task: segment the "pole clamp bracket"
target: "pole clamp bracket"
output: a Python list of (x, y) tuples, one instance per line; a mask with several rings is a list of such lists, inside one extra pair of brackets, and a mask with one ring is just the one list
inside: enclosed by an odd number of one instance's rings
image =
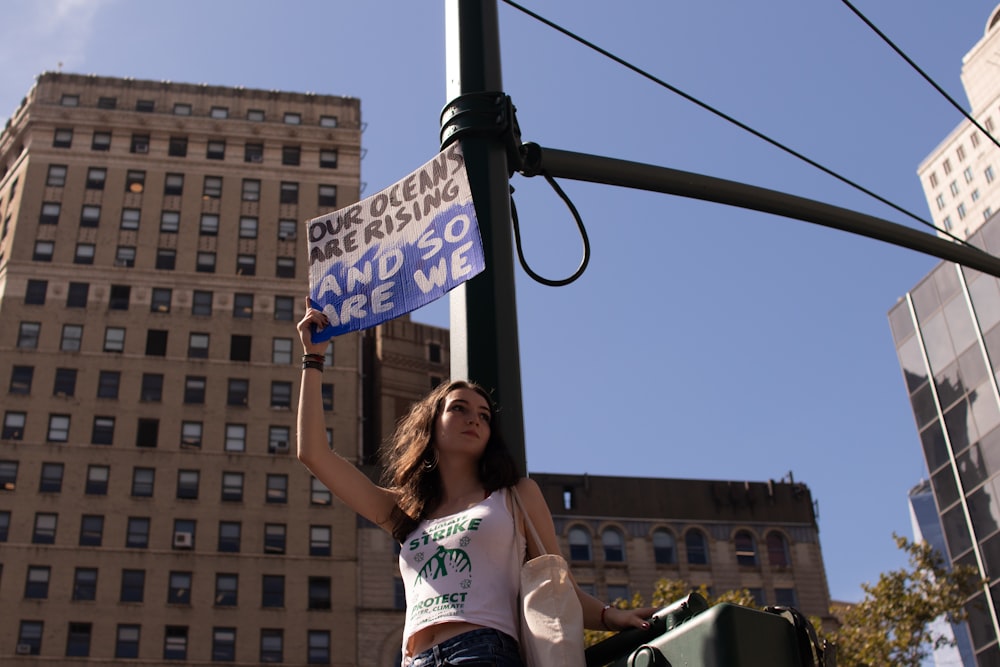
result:
[(504, 145), (510, 174), (520, 170), (522, 161), (520, 131), (515, 114), (516, 110), (510, 97), (501, 92), (478, 92), (464, 94), (456, 98), (444, 107), (440, 116), (440, 142), (442, 150), (456, 140), (471, 135), (488, 135), (500, 138)]

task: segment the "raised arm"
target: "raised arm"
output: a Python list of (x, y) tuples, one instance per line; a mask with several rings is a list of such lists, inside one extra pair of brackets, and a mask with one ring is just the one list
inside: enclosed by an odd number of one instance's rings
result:
[[(353, 464), (336, 453), (328, 446), (321, 394), (323, 370), (304, 367), (302, 371), (297, 422), (298, 435), (297, 452), (298, 459), (334, 494), (349, 507), (362, 516), (390, 532), (389, 518), (396, 500), (390, 491), (375, 484)], [(307, 297), (305, 314), (297, 326), (304, 354), (324, 355), (328, 342), (311, 343), (311, 326), (315, 325), (320, 328), (327, 326), (327, 318), (321, 311), (311, 308)]]
[[(605, 603), (582, 590), (573, 577), (573, 583), (583, 610), (584, 627), (593, 630), (623, 630), (630, 627), (644, 628), (648, 626), (648, 620), (657, 608), (621, 609), (614, 607), (606, 607)], [(529, 478), (522, 478), (517, 485), (519, 496), (548, 553), (560, 554), (561, 552), (552, 517), (538, 484)], [(532, 540), (528, 539), (528, 557), (532, 558), (540, 555)]]

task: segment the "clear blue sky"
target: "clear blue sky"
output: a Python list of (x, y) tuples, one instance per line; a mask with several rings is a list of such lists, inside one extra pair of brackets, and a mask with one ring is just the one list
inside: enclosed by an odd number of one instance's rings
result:
[[(517, 293), (529, 468), (534, 471), (763, 481), (793, 473), (819, 500), (821, 539), (832, 596), (858, 600), (861, 583), (905, 562), (890, 539), (893, 531), (909, 535), (906, 492), (926, 474), (885, 315), (891, 306), (936, 264), (935, 258), (809, 224), (707, 203), (605, 186), (563, 182), (586, 221), (594, 251), (589, 271), (572, 287), (540, 287), (519, 271)], [(0, 34), (0, 115), (10, 115), (39, 72), (60, 68), (68, 72), (357, 96), (367, 124), (362, 178), (370, 195), (425, 162), (437, 152), (438, 115), (445, 102), (444, 2), (395, 0), (380, 2), (223, 0), (152, 3), (121, 0), (6, 0)], [(525, 5), (919, 215), (929, 217), (915, 168), (962, 118), (838, 1), (707, 2), (522, 0)], [(514, 98), (524, 139), (546, 146), (657, 164), (772, 188), (907, 223), (902, 216), (582, 47), (502, 3), (499, 7), (505, 91)], [(996, 0), (855, 0), (857, 6), (958, 100), (966, 103), (959, 79), (961, 58), (979, 38)], [(529, 260), (542, 275), (563, 277), (578, 264), (579, 242), (566, 211), (541, 179), (514, 178)], [(442, 301), (414, 314), (421, 321), (447, 326), (447, 304)]]

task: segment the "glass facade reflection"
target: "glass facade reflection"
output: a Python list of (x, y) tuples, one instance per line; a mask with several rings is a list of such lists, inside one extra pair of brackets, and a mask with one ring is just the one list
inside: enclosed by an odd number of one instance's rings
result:
[[(998, 605), (1000, 598), (1000, 394), (997, 371), (1000, 366), (1000, 279), (947, 262), (942, 262), (890, 310), (889, 319), (905, 386), (909, 396), (930, 480), (922, 492), (924, 506), (931, 502), (940, 522), (941, 542), (951, 563), (973, 565), (989, 583), (968, 602), (969, 622), (955, 629), (959, 644), (970, 643), (978, 665), (1000, 665)], [(992, 219), (969, 239), (970, 243), (1000, 257), (1000, 217)]]

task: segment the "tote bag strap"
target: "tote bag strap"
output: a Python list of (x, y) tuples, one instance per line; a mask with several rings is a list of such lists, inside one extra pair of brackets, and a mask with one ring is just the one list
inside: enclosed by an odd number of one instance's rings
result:
[(539, 550), (542, 555), (548, 553), (537, 532), (528, 514), (525, 510), (518, 494), (516, 487), (511, 486), (510, 489), (516, 510), (523, 519), (524, 524), (528, 527), (530, 534)]

